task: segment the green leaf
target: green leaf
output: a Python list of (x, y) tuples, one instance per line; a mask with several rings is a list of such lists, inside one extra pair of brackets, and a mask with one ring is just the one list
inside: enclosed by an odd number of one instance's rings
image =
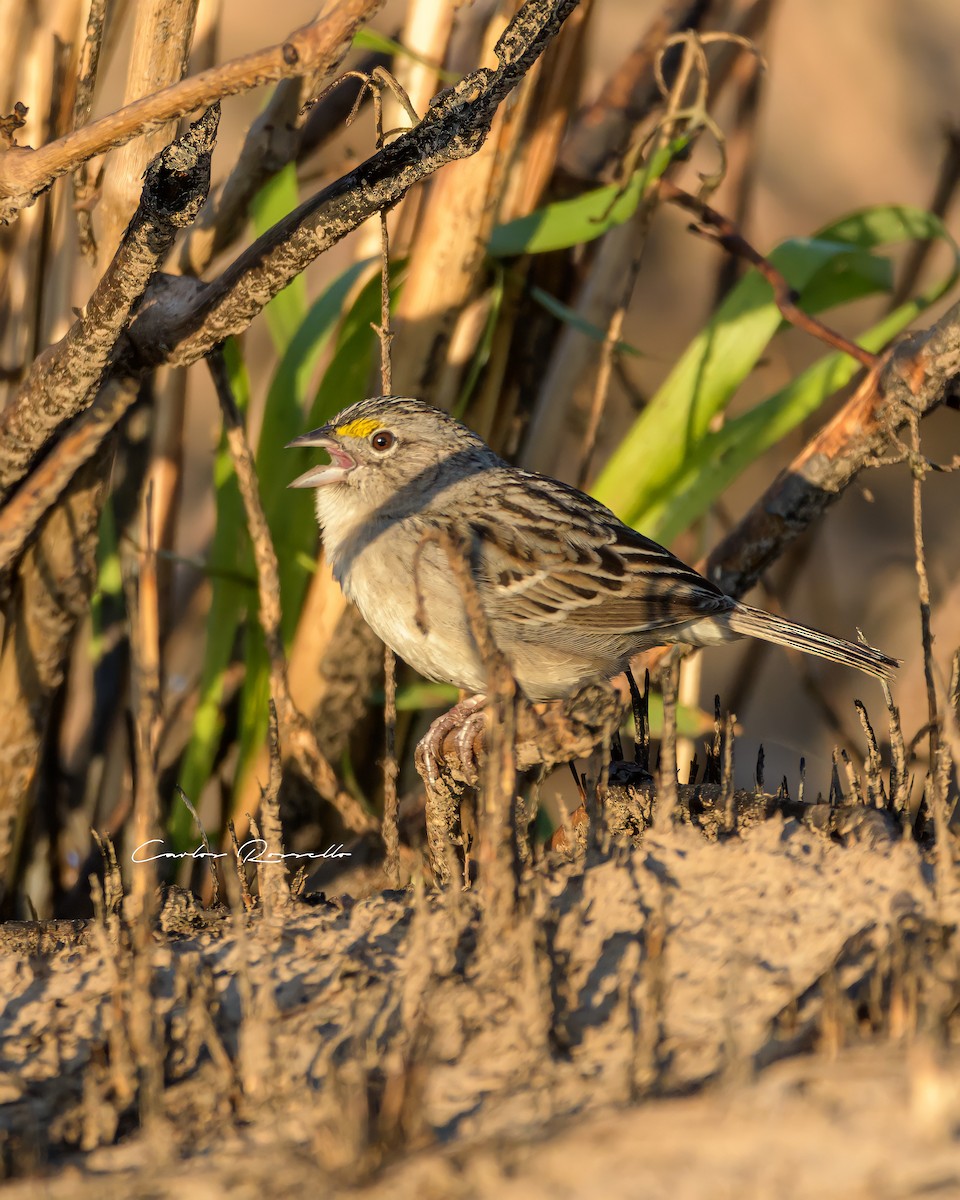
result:
[[(430, 682), (425, 680), (418, 680), (406, 684), (397, 690), (396, 705), (398, 713), (414, 711), (448, 709), (457, 703), (459, 694), (458, 689), (448, 684)], [(383, 690), (374, 690), (369, 697), (372, 703), (380, 706), (384, 705), (385, 697)]]
[[(584, 318), (574, 310), (537, 286), (530, 286), (529, 293), (532, 298), (553, 316), (597, 342), (604, 343), (606, 339), (606, 331)], [(642, 352), (626, 341), (617, 341), (615, 349), (619, 352), (626, 353), (632, 356), (643, 357)]]
[[(199, 689), (199, 697), (191, 738), (180, 769), (179, 784), (194, 804), (199, 805), (200, 795), (210, 776), (222, 736), (224, 685), (226, 671), (232, 657), (239, 626), (246, 611), (255, 606), (256, 591), (238, 581), (237, 575), (248, 573), (252, 556), (243, 507), (230, 454), (222, 438), (214, 464), (214, 479), (217, 521), (209, 558), (216, 573), (212, 576), (211, 601), (206, 624), (206, 642)], [(224, 354), (233, 395), (241, 412), (246, 412), (249, 406), (249, 379), (236, 340), (231, 338), (225, 343)], [(194, 843), (195, 833), (192, 816), (184, 805), (174, 805), (168, 831), (175, 851), (185, 850)]]
[(435, 71), (439, 79), (446, 83), (459, 82), (460, 76), (445, 69), (395, 40), (368, 28), (362, 28), (355, 33), (352, 44), (355, 49), (363, 49), (390, 55), (405, 57)]
[(601, 236), (611, 228), (624, 222), (633, 215), (650, 183), (660, 178), (672, 161), (688, 147), (693, 135), (685, 135), (675, 139), (632, 175), (625, 187), (612, 185), (589, 191), (569, 200), (554, 202), (522, 217), (493, 228), (487, 250), (491, 256), (497, 258), (562, 249), (588, 242)]
[[(251, 219), (257, 235), (263, 235), (291, 213), (300, 204), (295, 163), (288, 163), (266, 181), (253, 198), (251, 205)], [(306, 281), (302, 273), (294, 277), (286, 287), (267, 303), (264, 310), (269, 330), (278, 354), (282, 354), (302, 324), (307, 307)]]
[[(859, 365), (843, 354), (829, 355), (751, 411), (716, 429), (713, 423), (764, 352), (769, 341), (782, 322), (766, 283), (752, 271), (728, 296), (704, 331), (693, 342), (602, 473), (594, 493), (633, 525), (667, 543), (705, 511), (742, 470), (814, 411), (855, 373)], [(953, 251), (953, 270), (920, 298), (898, 309), (863, 337), (864, 348), (878, 350), (957, 280), (957, 250), (941, 221), (927, 213), (899, 206), (866, 210), (833, 223), (812, 239), (796, 239), (778, 248), (771, 257), (801, 295), (802, 307), (813, 312), (891, 287), (889, 263), (871, 252), (891, 239), (920, 236), (944, 239)]]
[(495, 263), (493, 280), (490, 290), (490, 304), (481, 338), (457, 400), (452, 409), (452, 415), (458, 419), (462, 419), (480, 376), (489, 359), (498, 322), (503, 305), (504, 291), (504, 270), (500, 265)]
[[(255, 458), (263, 506), (272, 534), (280, 568), (283, 635), (288, 645), (292, 638), (302, 598), (293, 583), (304, 579), (300, 558), (315, 551), (317, 534), (312, 491), (287, 489), (289, 482), (298, 472), (295, 468), (301, 461), (305, 471), (311, 452), (286, 450), (286, 444), (303, 431), (307, 393), (318, 361), (328, 344), (348, 298), (377, 260), (369, 259), (353, 263), (316, 299), (289, 343), (270, 384)], [(370, 285), (379, 288), (379, 274), (375, 274)]]
[(103, 507), (99, 524), (97, 547), (97, 576), (95, 588), (91, 597), (91, 637), (88, 649), (91, 660), (96, 665), (106, 651), (106, 630), (114, 616), (123, 612), (123, 584), (115, 516), (112, 497), (108, 497)]
[[(262, 440), (257, 462), (265, 508), (278, 555), (281, 593), (281, 629), (287, 647), (292, 641), (310, 577), (304, 566), (304, 559), (316, 546), (318, 534), (310, 491), (287, 489), (287, 483), (307, 468), (317, 451), (307, 448), (283, 449), (287, 441), (301, 431), (303, 417), (297, 412), (294, 427)], [(326, 369), (306, 422), (306, 428), (318, 427), (346, 405), (366, 395), (377, 339), (371, 324), (380, 317), (380, 275), (374, 272), (340, 323), (334, 352)], [(252, 621), (247, 640), (246, 668), (240, 708), (240, 751), (236, 779), (238, 789), (265, 738), (268, 724), (269, 663), (261, 631)], [(343, 276), (333, 287), (343, 299), (348, 291)], [(354, 284), (360, 272), (351, 268)], [(328, 310), (332, 316), (334, 309), (332, 296)]]
[[(718, 431), (708, 434), (689, 461), (683, 477), (678, 479), (674, 493), (662, 506), (649, 510), (643, 524), (648, 535), (666, 543), (670, 542), (706, 512), (727, 487), (757, 458), (791, 432), (829, 397), (851, 380), (859, 367), (847, 355), (836, 353), (818, 361), (785, 387), (740, 416), (729, 421)], [(927, 298), (901, 306), (861, 336), (860, 344), (877, 353), (897, 334), (907, 327), (934, 298)]]

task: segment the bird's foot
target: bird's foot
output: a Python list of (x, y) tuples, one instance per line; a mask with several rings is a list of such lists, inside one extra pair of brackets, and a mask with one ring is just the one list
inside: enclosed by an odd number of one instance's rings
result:
[(459, 792), (464, 786), (475, 787), (479, 777), (479, 756), (481, 751), (486, 696), (478, 695), (461, 701), (434, 721), (417, 747), (416, 766), (426, 786), (435, 789), (445, 785)]

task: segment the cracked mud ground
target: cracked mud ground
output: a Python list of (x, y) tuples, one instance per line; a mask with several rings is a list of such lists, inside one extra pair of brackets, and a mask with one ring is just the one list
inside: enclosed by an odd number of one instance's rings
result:
[(235, 916), (157, 938), (139, 951), (109, 921), (62, 933), (60, 946), (41, 954), (7, 949), (0, 964), (5, 1008), (0, 1023), (0, 1135), (9, 1197), (405, 1196), (790, 1197), (960, 1195), (960, 966), (954, 922), (958, 899), (910, 841), (874, 837), (845, 844), (776, 816), (718, 842), (685, 825), (567, 863), (543, 863), (527, 880), (521, 911), (499, 928), (478, 892), (431, 894), (422, 887), (357, 899), (298, 901), (279, 913)]

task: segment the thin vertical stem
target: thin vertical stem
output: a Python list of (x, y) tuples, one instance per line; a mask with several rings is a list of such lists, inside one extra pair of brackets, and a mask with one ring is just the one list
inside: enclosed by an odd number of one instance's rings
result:
[[(384, 800), (382, 833), (385, 849), (385, 875), (390, 885), (397, 889), (400, 885), (399, 838), (399, 804), (397, 782), (399, 768), (396, 756), (396, 658), (391, 648), (384, 645), (384, 719), (385, 749), (383, 765), (384, 785)], [(381, 209), (379, 214), (381, 249), (381, 302), (380, 323), (376, 330), (380, 341), (381, 394), (385, 396), (392, 394), (392, 376), (390, 310), (389, 235), (386, 209)], [(383, 102), (380, 87), (372, 86), (376, 123), (376, 144), (378, 152), (383, 146)]]
[(929, 730), (929, 772), (935, 771), (939, 745), (939, 722), (937, 698), (933, 670), (930, 592), (925, 557), (922, 522), (922, 488), (925, 472), (924, 462), (921, 453), (919, 414), (911, 412), (910, 423), (913, 457), (911, 465), (913, 476), (913, 513), (915, 568), (917, 576), (926, 691), (927, 695)]

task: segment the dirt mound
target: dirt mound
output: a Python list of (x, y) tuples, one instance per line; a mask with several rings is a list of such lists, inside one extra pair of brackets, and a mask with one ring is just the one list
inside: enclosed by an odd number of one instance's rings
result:
[[(689, 826), (645, 835), (640, 846), (591, 847), (578, 863), (546, 862), (527, 874), (516, 911), (469, 891), (430, 894), (421, 886), (360, 900), (305, 898), (278, 912), (212, 919), (188, 904), (169, 902), (164, 921), (173, 931), (142, 946), (116, 918), (65, 928), (59, 950), (7, 954), (0, 968), (6, 1003), (0, 1026), (0, 1119), (8, 1174), (50, 1171), (47, 1195), (189, 1195), (192, 1184), (244, 1194), (291, 1194), (323, 1177), (332, 1189), (361, 1185), (406, 1195), (662, 1194), (721, 1194), (709, 1181), (722, 1165), (756, 1194), (815, 1195), (846, 1135), (858, 1145), (841, 1174), (849, 1195), (867, 1186), (883, 1155), (902, 1161), (905, 1180), (943, 1180), (942, 1163), (960, 1159), (950, 1138), (960, 1105), (950, 1089), (931, 1085), (936, 1113), (896, 1142), (860, 1107), (864, 1088), (906, 1105), (904, 1037), (950, 1029), (960, 992), (956, 941), (915, 844), (874, 838), (844, 846), (793, 821), (776, 818), (712, 843)], [(777, 1058), (872, 1040), (858, 1076), (818, 1055), (769, 1068)], [(818, 1149), (806, 1168), (801, 1148), (810, 1135)], [(9, 1195), (36, 1194), (26, 1178)]]

